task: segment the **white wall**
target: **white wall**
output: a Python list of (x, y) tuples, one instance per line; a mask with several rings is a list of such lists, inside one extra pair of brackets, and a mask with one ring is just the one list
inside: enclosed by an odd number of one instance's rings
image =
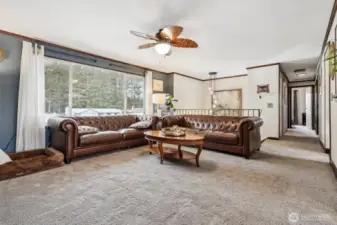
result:
[(283, 77), (282, 77), (284, 90), (283, 95), (283, 102), (282, 100), (283, 108), (283, 120), (282, 133), (281, 132), (282, 136), (288, 129), (288, 117), (290, 116), (288, 112), (288, 85), (286, 79)]
[(294, 93), (296, 89), (297, 91), (297, 98), (298, 118), (298, 124), (301, 125), (303, 124), (302, 117), (302, 113), (305, 113), (306, 105), (306, 88), (304, 87), (302, 88), (296, 88), (292, 89), (292, 121), (294, 121)]
[(331, 160), (335, 163), (333, 164), (337, 165), (337, 137), (336, 139), (337, 133), (337, 102), (335, 101), (334, 100), (331, 104), (331, 134), (333, 138), (331, 140)]
[[(261, 129), (261, 138), (264, 139), (268, 137), (279, 138), (279, 65), (274, 65), (272, 66), (262, 67), (248, 70), (248, 79), (247, 94), (248, 98), (246, 102), (246, 108), (257, 108), (262, 109), (262, 113), (261, 118), (265, 121)], [(270, 93), (261, 99), (256, 92), (257, 90), (257, 85), (262, 85), (265, 84), (269, 84), (270, 89)], [(273, 108), (268, 108), (267, 105), (269, 103), (273, 104)]]
[(279, 78), (280, 86), (279, 93), (280, 111), (280, 125), (279, 127), (281, 136), (285, 133), (288, 127), (288, 107), (287, 102), (288, 104), (288, 98), (287, 94), (288, 94), (286, 79), (283, 76), (281, 72)]
[[(329, 68), (328, 61), (324, 61), (328, 54), (326, 54), (321, 58), (321, 62), (319, 72), (320, 79), (319, 96), (319, 108), (320, 112), (319, 117), (319, 137), (322, 143), (325, 148), (330, 149), (331, 153), (331, 162), (337, 165), (337, 107), (337, 102), (331, 100), (330, 96), (336, 94), (335, 86), (336, 84), (336, 78), (332, 81), (329, 76)], [(333, 40), (335, 36), (335, 31), (334, 27), (337, 22), (337, 17), (335, 17), (334, 25), (331, 30), (329, 35), (328, 40)], [(330, 119), (330, 107), (331, 109), (331, 122)], [(331, 126), (331, 134), (330, 131), (330, 124)], [(329, 139), (331, 135), (331, 140)]]
[(325, 73), (324, 60), (321, 60), (321, 65), (319, 71), (319, 95), (318, 97), (319, 101), (319, 138), (325, 148), (325, 141), (326, 143), (325, 136), (326, 138), (325, 129), (326, 125), (325, 120), (325, 110), (326, 112), (325, 103), (325, 80), (324, 82), (325, 77)]
[(307, 87), (306, 90), (306, 126), (308, 129), (312, 129), (313, 126), (312, 121), (312, 106), (313, 108), (312, 103), (312, 89), (311, 87)]
[(174, 104), (174, 105), (176, 109), (201, 109), (205, 108), (205, 91), (207, 91), (207, 88), (205, 86), (203, 81), (199, 81), (194, 79), (182, 76), (178, 74), (174, 74), (173, 83), (174, 87), (173, 88), (174, 97), (179, 101)]
[(325, 117), (324, 115), (325, 121), (323, 121), (325, 124), (325, 139), (324, 143), (326, 148), (330, 148), (330, 113), (329, 109), (330, 101), (330, 94), (329, 87), (330, 79), (328, 73), (329, 75), (329, 68), (328, 61), (324, 61), (324, 67), (325, 73), (323, 77), (324, 77), (324, 84), (325, 90), (324, 99), (324, 103)]

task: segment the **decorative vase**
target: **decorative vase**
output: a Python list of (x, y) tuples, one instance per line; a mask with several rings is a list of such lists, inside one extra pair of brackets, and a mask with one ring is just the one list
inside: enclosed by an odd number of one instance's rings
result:
[(172, 116), (174, 115), (174, 110), (175, 109), (171, 108), (169, 113), (171, 117)]

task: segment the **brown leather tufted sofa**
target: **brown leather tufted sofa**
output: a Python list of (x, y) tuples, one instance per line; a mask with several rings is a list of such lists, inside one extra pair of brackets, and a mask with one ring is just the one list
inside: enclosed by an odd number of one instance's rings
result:
[[(132, 147), (147, 144), (147, 141), (144, 137), (144, 132), (148, 130), (155, 129), (158, 121), (158, 117), (152, 116), (138, 116), (127, 115), (123, 116), (118, 116), (78, 117), (53, 117), (48, 120), (48, 124), (51, 129), (51, 147), (52, 147), (64, 153), (66, 163), (70, 163), (73, 158), (84, 156), (115, 149)], [(151, 121), (151, 128), (143, 130), (138, 130), (129, 128), (130, 125), (139, 121)], [(78, 126), (85, 125), (95, 127), (99, 129), (99, 132), (91, 134), (84, 134), (80, 135), (78, 131)]]
[(162, 118), (162, 127), (169, 127), (175, 125), (188, 128), (188, 132), (194, 132), (205, 136), (204, 144), (204, 148), (209, 149), (230, 152), (243, 156), (248, 159), (253, 152), (260, 149), (261, 143), (260, 128), (263, 124), (263, 120), (258, 117), (240, 117), (220, 116), (198, 115), (185, 115), (181, 116), (167, 116)]

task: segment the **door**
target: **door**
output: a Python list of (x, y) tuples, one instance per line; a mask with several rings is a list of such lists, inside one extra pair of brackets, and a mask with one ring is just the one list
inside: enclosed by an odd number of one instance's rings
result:
[(312, 129), (312, 89), (311, 87), (307, 87), (306, 90), (306, 124), (307, 128)]

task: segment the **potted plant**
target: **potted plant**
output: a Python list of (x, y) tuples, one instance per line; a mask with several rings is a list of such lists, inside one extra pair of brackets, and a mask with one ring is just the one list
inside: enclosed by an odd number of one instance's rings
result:
[(166, 95), (166, 99), (165, 103), (167, 111), (169, 112), (171, 116), (174, 114), (174, 107), (173, 102), (177, 102), (179, 100), (175, 99), (174, 98), (172, 95), (168, 95), (167, 97)]

